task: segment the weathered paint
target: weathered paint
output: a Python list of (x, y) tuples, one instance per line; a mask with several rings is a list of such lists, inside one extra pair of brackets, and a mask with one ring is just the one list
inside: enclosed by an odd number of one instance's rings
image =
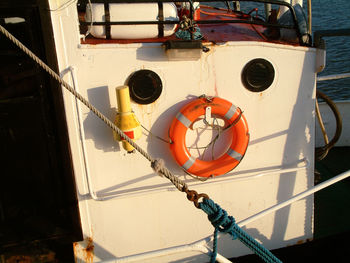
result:
[(83, 242), (75, 243), (73, 243), (73, 246), (75, 258), (75, 262), (88, 263), (93, 263), (94, 261), (94, 245), (92, 237), (86, 237)]

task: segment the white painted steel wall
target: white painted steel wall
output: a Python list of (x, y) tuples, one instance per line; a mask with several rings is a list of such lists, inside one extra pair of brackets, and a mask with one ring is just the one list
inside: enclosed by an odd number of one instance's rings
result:
[[(177, 111), (191, 98), (203, 94), (225, 98), (243, 109), (249, 125), (251, 140), (246, 154), (240, 165), (227, 175), (204, 182), (193, 181), (180, 170), (171, 156), (168, 145), (155, 138), (144, 136), (137, 142), (155, 157), (163, 158), (169, 169), (188, 181), (192, 189), (206, 193), (239, 221), (308, 188), (313, 185), (313, 167), (296, 172), (266, 176), (252, 180), (235, 181), (236, 178), (296, 165), (303, 157), (313, 164), (314, 138), (314, 95), (316, 60), (316, 49), (256, 42), (231, 42), (208, 46), (211, 52), (204, 53), (199, 61), (168, 61), (160, 44), (127, 44), (81, 45), (75, 5), (52, 12), (53, 27), (60, 71), (66, 80), (73, 84), (71, 75), (75, 75), (75, 88), (93, 104), (111, 119), (115, 117), (116, 100), (114, 90), (116, 86), (123, 85), (130, 74), (137, 70), (148, 69), (155, 71), (163, 81), (163, 93), (155, 103), (144, 106), (133, 104), (133, 108), (141, 123), (157, 135), (166, 137), (168, 128)], [(213, 229), (203, 212), (197, 209), (165, 179), (154, 174), (148, 162), (139, 154), (128, 154), (113, 140), (112, 131), (80, 104), (69, 94), (65, 92), (64, 98), (83, 229), (86, 240), (75, 245), (75, 252), (79, 262), (92, 262), (92, 258), (84, 249), (90, 239), (94, 246), (94, 262), (160, 249), (192, 242), (212, 234)], [(268, 248), (276, 248), (294, 244), (312, 237), (313, 227), (313, 198), (309, 197), (281, 210), (249, 224), (245, 229)], [(272, 63), (276, 71), (275, 79), (271, 87), (262, 93), (251, 93), (243, 87), (240, 75), (245, 64), (255, 58), (264, 58)], [(219, 252), (227, 257), (238, 256), (251, 252), (238, 242), (227, 237), (219, 239)], [(208, 258), (192, 253), (154, 259), (148, 262), (165, 262), (195, 258), (200, 263)], [(96, 201), (91, 199), (86, 179), (88, 175), (98, 196), (104, 196), (106, 201)], [(51, 8), (55, 10), (57, 1), (51, 1)], [(68, 71), (70, 67), (74, 69), (72, 74)]]

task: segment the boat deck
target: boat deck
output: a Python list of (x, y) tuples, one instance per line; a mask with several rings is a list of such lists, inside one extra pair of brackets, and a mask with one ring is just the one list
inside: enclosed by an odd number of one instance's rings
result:
[[(296, 37), (294, 38), (284, 39), (279, 36), (278, 22), (269, 22), (271, 26), (267, 26), (260, 24), (265, 21), (253, 14), (251, 15), (240, 12), (234, 12), (223, 9), (206, 6), (201, 6), (200, 13), (200, 18), (197, 20), (198, 26), (203, 37), (203, 43), (222, 43), (230, 41), (248, 41), (267, 42), (292, 45), (300, 45), (299, 41)], [(143, 39), (111, 39), (95, 38), (89, 34), (85, 39), (81, 39), (81, 44), (88, 44), (92, 45), (103, 44), (118, 44), (141, 43), (163, 43), (170, 40), (179, 40), (174, 34), (168, 37), (163, 37)], [(80, 11), (79, 16), (80, 21), (85, 22), (85, 13)], [(81, 26), (81, 35), (85, 34), (87, 30), (87, 26)], [(296, 34), (293, 29), (288, 29), (292, 31)]]

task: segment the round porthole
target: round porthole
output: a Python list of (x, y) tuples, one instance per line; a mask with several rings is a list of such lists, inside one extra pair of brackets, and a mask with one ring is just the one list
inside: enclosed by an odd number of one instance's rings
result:
[(161, 94), (162, 90), (162, 83), (160, 77), (154, 72), (150, 70), (140, 70), (133, 73), (128, 80), (128, 84), (130, 92), (131, 99), (137, 103), (142, 104), (149, 104), (153, 102), (158, 99)]
[(261, 58), (252, 60), (246, 64), (242, 72), (242, 81), (244, 86), (249, 90), (253, 92), (261, 92), (265, 90), (270, 87), (274, 80), (275, 75), (275, 71), (273, 65), (268, 61)]

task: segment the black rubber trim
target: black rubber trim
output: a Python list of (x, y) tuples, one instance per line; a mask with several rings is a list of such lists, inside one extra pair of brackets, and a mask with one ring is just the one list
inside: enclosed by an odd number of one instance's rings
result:
[(128, 79), (127, 84), (129, 86), (130, 96), (133, 101), (139, 104), (143, 104), (143, 105), (152, 103), (158, 99), (162, 92), (162, 82), (158, 74), (150, 70), (140, 70), (133, 73)]
[(105, 16), (105, 20), (106, 24), (105, 25), (106, 39), (111, 39), (111, 33), (110, 16), (109, 3), (105, 2), (104, 5)]
[[(158, 20), (160, 21), (164, 21), (164, 15), (163, 4), (162, 2), (158, 2)], [(164, 37), (164, 24), (159, 23), (158, 26), (158, 36), (159, 38)]]
[(257, 58), (250, 61), (246, 64), (242, 71), (242, 75), (241, 76), (243, 85), (250, 91), (255, 92), (261, 92), (265, 90), (270, 87), (274, 80), (275, 76), (275, 71), (273, 66), (270, 62), (265, 59), (261, 58)]

